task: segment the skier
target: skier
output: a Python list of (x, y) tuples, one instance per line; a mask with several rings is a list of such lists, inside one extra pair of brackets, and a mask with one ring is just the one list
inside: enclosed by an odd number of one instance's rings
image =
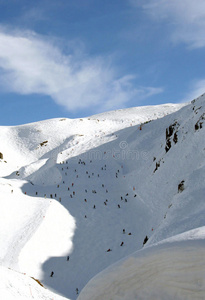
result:
[(54, 273), (53, 270), (50, 275), (50, 277), (53, 277)]
[(148, 240), (148, 237), (146, 236), (143, 242), (143, 247), (145, 245)]

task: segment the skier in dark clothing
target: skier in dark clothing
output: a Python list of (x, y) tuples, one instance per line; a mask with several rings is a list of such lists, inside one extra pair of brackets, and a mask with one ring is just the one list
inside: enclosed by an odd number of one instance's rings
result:
[(53, 270), (50, 275), (50, 277), (53, 277), (54, 273)]
[(146, 236), (143, 242), (143, 246), (147, 243), (148, 239), (148, 237)]

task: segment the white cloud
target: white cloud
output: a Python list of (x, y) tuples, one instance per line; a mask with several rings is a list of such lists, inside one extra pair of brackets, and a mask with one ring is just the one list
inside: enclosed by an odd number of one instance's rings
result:
[(147, 0), (146, 3), (138, 0), (129, 0), (130, 4), (137, 7), (141, 6), (145, 11), (149, 13), (152, 18), (159, 21), (166, 21), (168, 25), (172, 27), (172, 33), (171, 38), (173, 42), (182, 42), (186, 43), (189, 47), (194, 48), (198, 48), (205, 47), (205, 0), (199, 0), (195, 1), (191, 0), (182, 0), (184, 1), (174, 0), (169, 1), (165, 0)]
[(135, 96), (143, 97), (147, 97), (162, 91), (161, 89), (155, 88), (146, 88), (138, 89), (133, 87), (133, 76), (127, 75), (120, 78), (116, 75), (116, 71), (109, 64), (108, 59), (102, 57), (92, 58), (87, 57), (85, 54), (79, 55), (80, 50), (76, 49), (76, 52), (72, 50), (70, 55), (63, 54), (59, 47), (57, 47), (49, 40), (30, 32), (11, 32), (0, 29), (0, 84), (1, 88), (7, 91), (26, 95), (33, 93), (48, 95), (57, 103), (64, 106), (71, 111), (88, 107), (95, 107), (99, 110), (105, 108), (116, 108), (124, 105)]
[(201, 80), (196, 80), (192, 83), (188, 92), (184, 99), (183, 98), (182, 102), (186, 102), (190, 101), (199, 97), (203, 94), (205, 93), (205, 79), (199, 79)]

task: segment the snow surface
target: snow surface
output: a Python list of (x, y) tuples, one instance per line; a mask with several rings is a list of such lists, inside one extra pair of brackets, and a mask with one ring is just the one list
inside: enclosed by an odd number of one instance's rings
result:
[[(138, 299), (148, 299), (146, 300), (159, 299), (163, 300), (184, 299), (188, 300), (199, 299), (204, 299), (205, 295), (205, 272), (204, 249), (205, 245), (204, 240), (192, 240), (181, 241), (179, 236), (176, 236), (176, 242), (168, 240), (161, 245), (151, 246), (137, 252), (104, 271), (93, 279), (84, 289), (77, 300), (87, 300), (94, 299), (98, 300), (111, 299), (121, 300)], [(203, 238), (205, 231), (205, 227), (203, 227)], [(189, 231), (187, 234), (191, 234)]]
[(67, 298), (59, 296), (46, 289), (39, 284), (34, 278), (31, 278), (25, 275), (6, 268), (4, 267), (0, 267), (0, 293), (1, 299), (14, 300), (18, 299), (19, 300), (33, 299), (40, 300), (54, 300), (52, 299), (59, 300), (63, 300), (67, 299)]
[[(81, 119), (55, 119), (13, 127), (1, 127), (0, 136), (2, 142), (0, 150), (4, 157), (0, 161), (0, 199), (2, 214), (0, 221), (0, 241), (1, 291), (2, 299), (28, 299), (33, 297), (37, 299), (77, 299), (162, 299), (203, 299), (205, 293), (204, 276), (204, 248), (205, 204), (204, 200), (205, 190), (205, 141), (204, 137), (205, 97), (202, 96), (188, 104), (169, 104), (151, 107), (140, 107), (110, 112)], [(143, 242), (146, 235), (150, 238), (143, 247)], [(31, 277), (39, 280), (46, 289), (42, 287)], [(182, 190), (177, 189), (182, 182)]]

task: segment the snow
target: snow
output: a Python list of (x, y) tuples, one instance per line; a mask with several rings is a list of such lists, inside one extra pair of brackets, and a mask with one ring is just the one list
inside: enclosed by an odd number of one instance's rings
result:
[(74, 218), (70, 215), (66, 209), (62, 207), (59, 203), (52, 201), (44, 216), (43, 215), (43, 220), (32, 237), (27, 243), (24, 247), (19, 256), (19, 265), (20, 269), (25, 271), (25, 272), (34, 276), (38, 276), (43, 277), (39, 272), (42, 264), (52, 256), (62, 256), (72, 252), (72, 246), (73, 248), (72, 240), (74, 233), (75, 227), (75, 223)]
[[(1, 293), (4, 299), (28, 299), (33, 297), (37, 299), (77, 299), (202, 299), (205, 292), (204, 275), (205, 270), (203, 254), (204, 250), (205, 221), (204, 217), (205, 209), (204, 197), (205, 191), (205, 166), (204, 155), (205, 147), (204, 130), (205, 108), (205, 95), (189, 103), (177, 105), (173, 104), (133, 108), (110, 112), (81, 119), (54, 119), (14, 127), (1, 127), (0, 137), (3, 142), (0, 151), (4, 155), (0, 162), (0, 201), (2, 214), (0, 220), (0, 243)], [(31, 277), (39, 280), (46, 289), (42, 287)], [(145, 235), (149, 238), (147, 243), (143, 246)], [(179, 192), (178, 187), (181, 182), (184, 187)]]
[(16, 300), (16, 299), (21, 300), (32, 299), (41, 300), (64, 300), (68, 298), (66, 298), (55, 294), (41, 286), (40, 284), (36, 282), (36, 280), (25, 275), (6, 268), (4, 267), (0, 267), (0, 289), (1, 299)]
[[(120, 300), (137, 299), (148, 299), (146, 300), (157, 299), (161, 300), (184, 299), (188, 300), (197, 299), (204, 299), (205, 283), (204, 239), (199, 240), (195, 239), (189, 240), (183, 240), (183, 234), (182, 239), (175, 237), (175, 241), (171, 240), (158, 245), (152, 246), (138, 252), (130, 256), (104, 271), (93, 279), (84, 289), (77, 300), (88, 300), (93, 299), (97, 300), (110, 299)], [(205, 230), (205, 227), (203, 227), (203, 234)], [(189, 236), (189, 232), (185, 235)]]

